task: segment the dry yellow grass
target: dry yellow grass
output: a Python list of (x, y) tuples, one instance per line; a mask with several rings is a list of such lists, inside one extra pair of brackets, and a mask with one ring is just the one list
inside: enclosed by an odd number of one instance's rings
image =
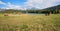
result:
[(51, 14), (50, 16), (46, 16), (43, 14), (22, 14), (18, 16), (11, 16), (12, 14), (9, 16), (0, 16), (0, 31), (60, 31), (59, 28), (60, 30), (60, 14)]

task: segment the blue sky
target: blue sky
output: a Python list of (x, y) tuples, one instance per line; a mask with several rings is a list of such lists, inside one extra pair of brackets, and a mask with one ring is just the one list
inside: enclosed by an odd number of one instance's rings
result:
[(16, 5), (23, 5), (24, 2), (26, 2), (26, 0), (1, 0), (1, 1), (6, 3), (9, 2)]
[(35, 0), (0, 0), (0, 8), (7, 9), (29, 9), (27, 8), (31, 9), (29, 8), (35, 8), (42, 9), (54, 6), (59, 5), (60, 5), (60, 0), (37, 0), (39, 1)]

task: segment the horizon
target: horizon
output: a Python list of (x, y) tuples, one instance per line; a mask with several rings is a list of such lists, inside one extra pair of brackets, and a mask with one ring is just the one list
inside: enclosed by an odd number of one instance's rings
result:
[(24, 10), (34, 8), (38, 9), (42, 9), (54, 6), (59, 5), (60, 5), (60, 0), (37, 0), (39, 1), (35, 0), (0, 0), (0, 8), (5, 9), (23, 9)]

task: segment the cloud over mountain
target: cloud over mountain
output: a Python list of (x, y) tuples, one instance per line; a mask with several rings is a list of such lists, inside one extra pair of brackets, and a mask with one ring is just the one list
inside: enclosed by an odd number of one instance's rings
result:
[[(0, 8), (12, 9), (21, 9), (25, 10), (29, 8), (35, 8), (42, 9), (53, 6), (58, 5), (60, 4), (60, 0), (27, 0), (23, 3), (22, 4), (24, 5), (19, 4), (19, 5), (16, 4), (15, 6), (14, 4), (10, 2), (6, 2), (0, 1), (0, 4), (4, 5), (6, 7), (2, 7)], [(16, 1), (18, 0), (16, 0), (14, 0)], [(20, 1), (22, 0), (19, 0)], [(19, 3), (20, 3), (20, 2), (19, 1)]]
[[(25, 2), (25, 6), (30, 8), (33, 7), (41, 9), (49, 7), (56, 5), (58, 5), (55, 3), (57, 3), (60, 4), (60, 1), (60, 0), (27, 0), (27, 2)], [(58, 2), (59, 2), (59, 3), (58, 3)]]

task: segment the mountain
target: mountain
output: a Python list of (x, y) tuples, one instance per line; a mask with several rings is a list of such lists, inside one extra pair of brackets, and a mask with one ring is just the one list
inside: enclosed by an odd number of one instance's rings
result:
[(54, 14), (55, 13), (60, 13), (60, 5), (56, 5), (58, 6), (55, 6), (43, 9), (38, 9), (34, 8), (34, 7), (29, 10), (30, 9), (26, 10), (20, 10), (8, 9), (9, 10), (5, 9), (0, 9), (0, 12), (9, 12), (7, 13), (11, 12), (9, 13), (13, 12), (11, 13), (15, 12), (19, 12), (28, 13), (43, 13), (50, 12)]
[(49, 7), (49, 8), (42, 9), (42, 12), (52, 12), (50, 13), (55, 14), (60, 13), (60, 5), (56, 5), (58, 6)]
[(51, 11), (60, 10), (60, 5), (56, 5), (58, 6), (55, 6), (43, 9), (43, 10), (47, 10)]

